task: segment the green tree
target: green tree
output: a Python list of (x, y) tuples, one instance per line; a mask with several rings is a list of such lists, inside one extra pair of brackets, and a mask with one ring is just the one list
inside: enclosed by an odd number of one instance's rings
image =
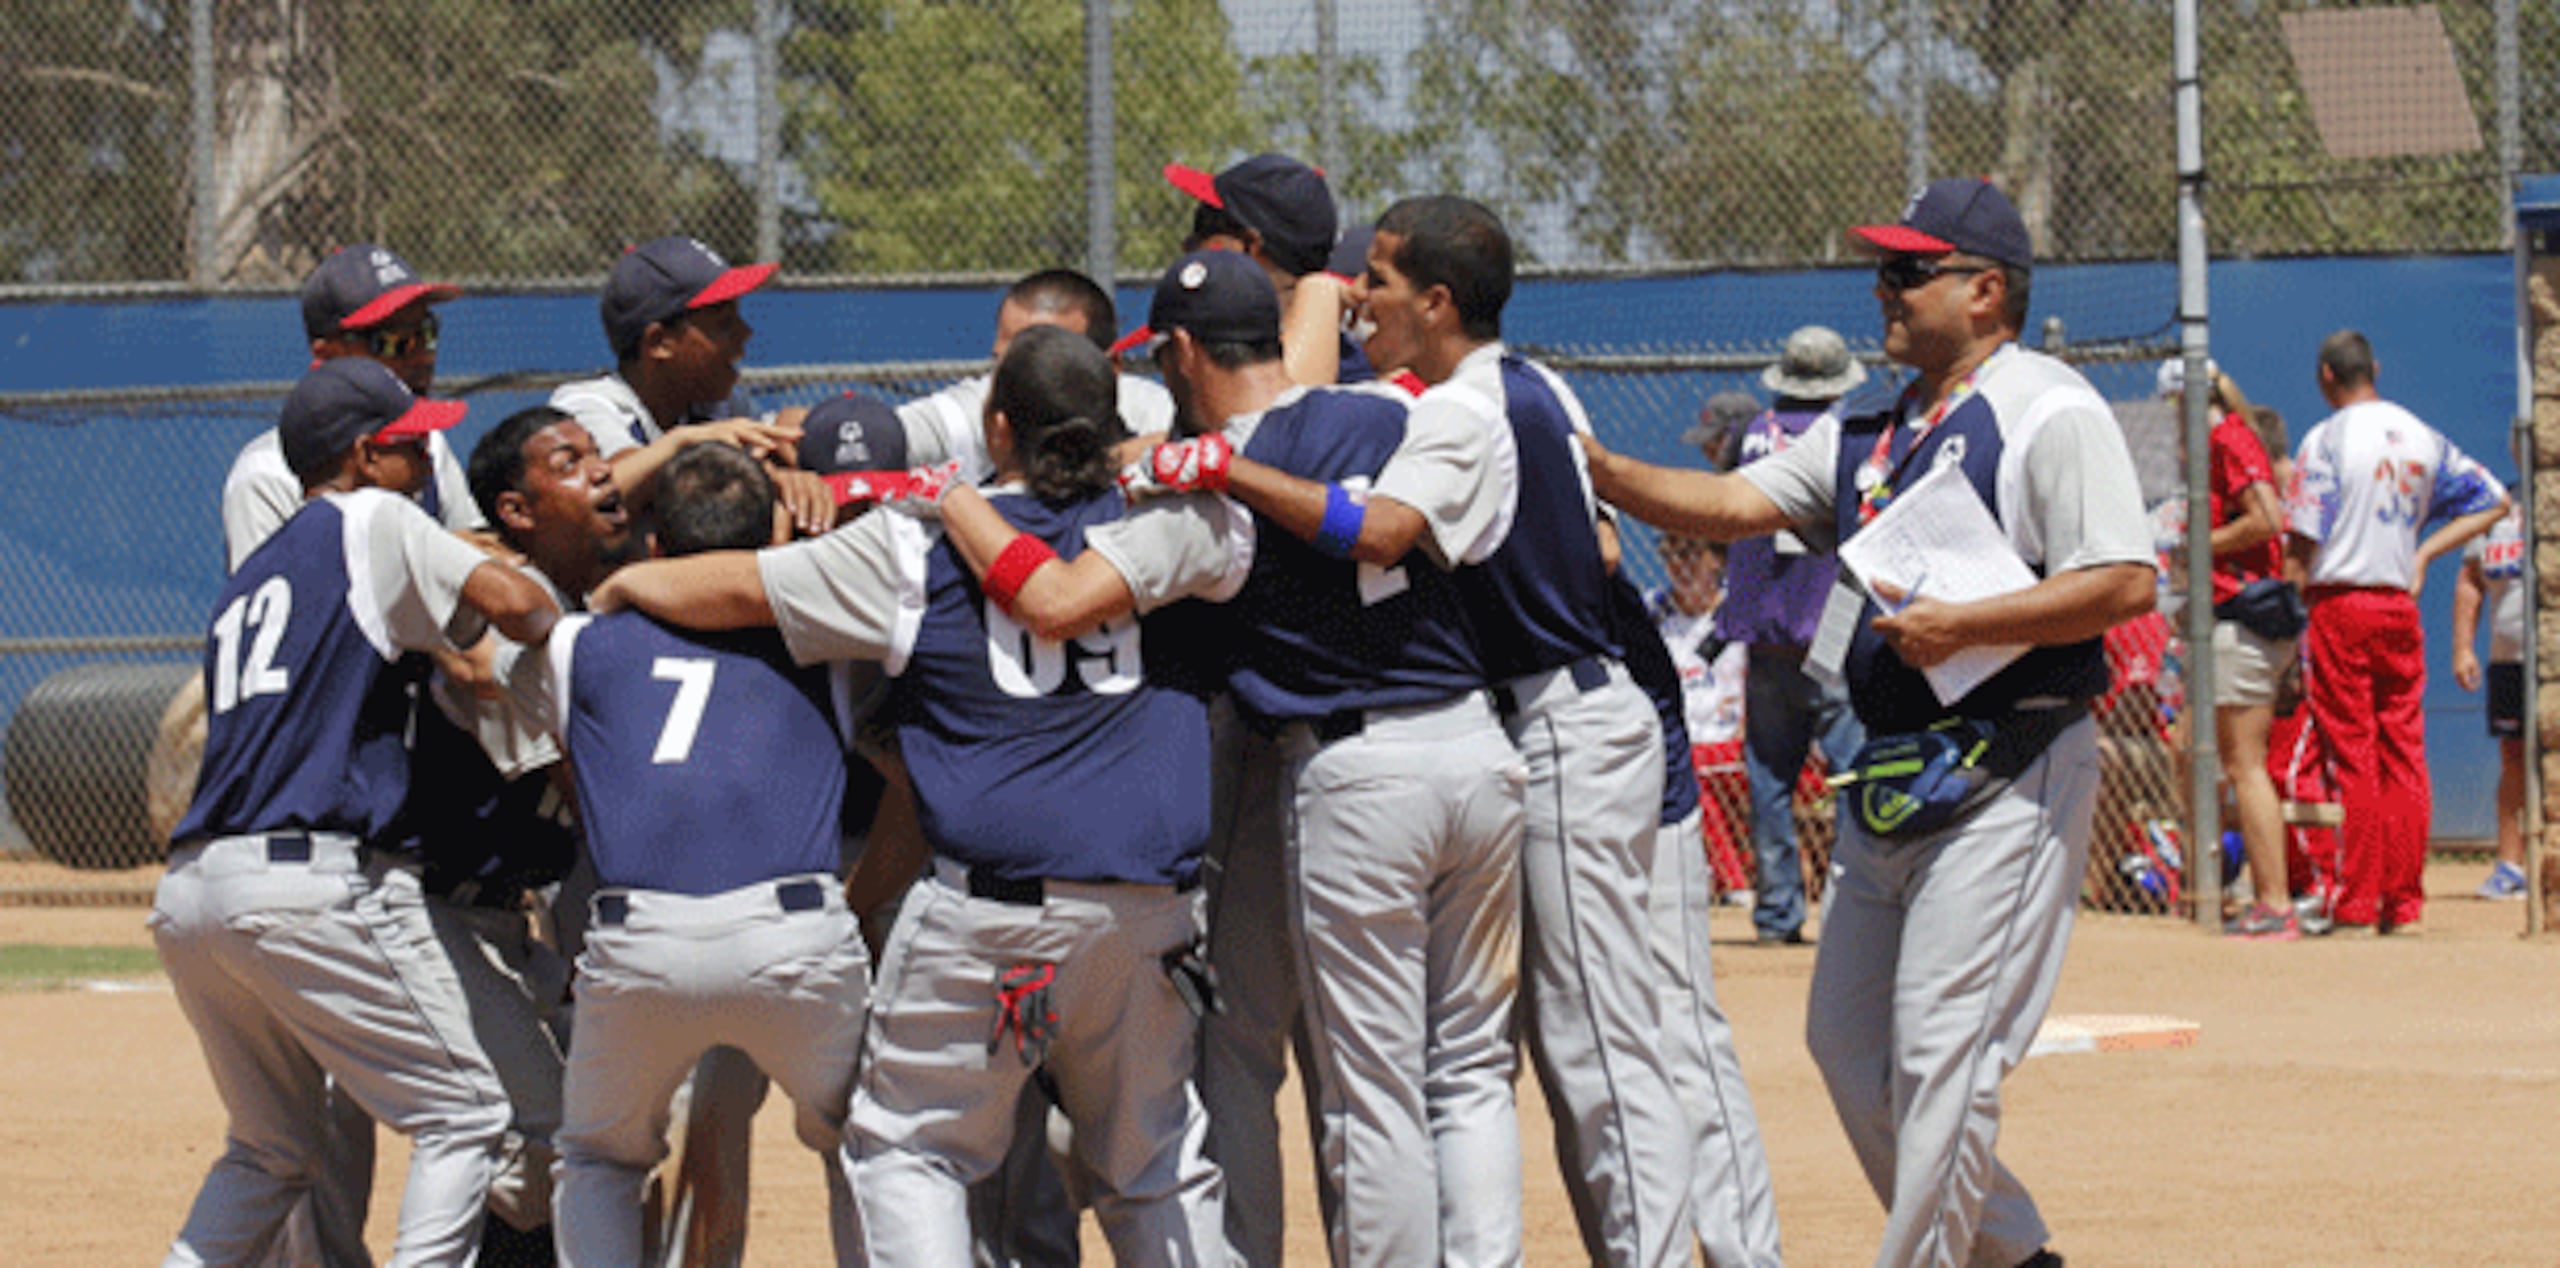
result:
[(104, 281), (177, 278), (184, 272), (185, 133), (187, 69), (183, 26), (173, 31), (163, 15), (139, 6), (101, 6), (89, 0), (22, 0), (0, 26), (0, 280), (13, 282)]
[[(1086, 240), (1083, 6), (1047, 0), (816, 0), (803, 6), (784, 56), (794, 82), (787, 105), (788, 152), (812, 180), (820, 221), (821, 267), (848, 272), (1012, 272), (1084, 261)], [(1115, 198), (1121, 257), (1137, 262), (1170, 258), (1189, 221), (1190, 207), (1159, 175), (1168, 161), (1216, 167), (1256, 145), (1225, 16), (1216, 0), (1123, 0), (1114, 6)]]

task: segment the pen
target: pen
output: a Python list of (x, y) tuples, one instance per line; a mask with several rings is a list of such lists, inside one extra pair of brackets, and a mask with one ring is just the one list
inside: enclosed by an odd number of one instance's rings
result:
[(1920, 597), (1921, 589), (1927, 579), (1928, 573), (1925, 567), (1906, 589), (1902, 599), (1888, 606), (1888, 614), (1898, 614)]

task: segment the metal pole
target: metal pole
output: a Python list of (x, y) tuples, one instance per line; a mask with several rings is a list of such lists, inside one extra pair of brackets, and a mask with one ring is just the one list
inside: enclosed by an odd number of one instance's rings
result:
[(2502, 174), (2511, 178), (2522, 166), (2522, 142), (2520, 126), (2520, 56), (2518, 28), (2518, 6), (2516, 0), (2497, 0), (2495, 8), (2499, 154)]
[(756, 149), (756, 202), (755, 259), (762, 261), (778, 261), (782, 252), (779, 197), (781, 112), (779, 102), (779, 44), (783, 25), (779, 0), (755, 0), (753, 18)]
[[(2186, 633), (2187, 637), (2186, 720), (2191, 758), (2185, 856), (2187, 889), (2199, 927), (2218, 935), (2221, 929), (2220, 762), (2215, 731), (2210, 486), (2209, 352), (2206, 229), (2202, 201), (2204, 173), (2196, 0), (2176, 0), (2174, 20), (2174, 77), (2178, 179), (2179, 326), (2186, 381), (2181, 406), (2186, 455), (2187, 553)], [(2257, 886), (2268, 886), (2274, 878), (2252, 877)]]
[(1315, 9), (1317, 40), (1316, 73), (1316, 166), (1328, 173), (1338, 185), (1341, 177), (1339, 82), (1336, 63), (1339, 52), (1338, 12), (1335, 0), (1316, 0)]
[(1113, 286), (1116, 277), (1115, 158), (1113, 48), (1110, 0), (1086, 0), (1086, 141), (1088, 213), (1088, 273), (1105, 288)]
[(1902, 27), (1905, 66), (1906, 186), (1915, 191), (1923, 188), (1929, 179), (1930, 153), (1928, 90), (1929, 79), (1927, 53), (1931, 36), (1926, 0), (1905, 0)]
[[(2546, 932), (2544, 887), (2542, 878), (2544, 809), (2541, 764), (2539, 644), (2540, 620), (2538, 545), (2534, 492), (2539, 466), (2533, 426), (2536, 386), (2533, 372), (2531, 315), (2527, 288), (2535, 247), (2534, 236), (2514, 210), (2514, 183), (2509, 169), (2510, 232), (2514, 243), (2516, 319), (2515, 345), (2517, 390), (2513, 445), (2521, 474), (2518, 487), (2511, 491), (2521, 514), (2525, 561), (2519, 584), (2524, 612), (2520, 673), (2524, 687), (2522, 742), (2524, 789), (2522, 820), (2527, 886), (2525, 934), (2536, 937)], [(2512, 0), (2502, 0), (2502, 18), (2512, 20)]]
[(218, 224), (215, 132), (217, 127), (213, 0), (191, 0), (189, 10), (190, 136), (189, 145), (192, 200), (188, 258), (190, 280), (198, 290), (212, 290), (219, 282), (214, 260)]

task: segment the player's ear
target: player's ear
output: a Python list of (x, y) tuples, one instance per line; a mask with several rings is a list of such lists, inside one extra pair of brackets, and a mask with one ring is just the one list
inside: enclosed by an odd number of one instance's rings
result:
[(498, 495), (495, 508), (499, 522), (506, 528), (517, 533), (530, 533), (534, 527), (534, 520), (527, 497), (518, 490), (505, 490)]

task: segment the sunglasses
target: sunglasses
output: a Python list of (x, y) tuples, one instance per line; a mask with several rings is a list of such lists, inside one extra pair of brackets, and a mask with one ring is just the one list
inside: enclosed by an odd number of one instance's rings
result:
[(434, 352), (438, 348), (440, 327), (437, 317), (431, 312), (425, 315), (416, 327), (404, 330), (350, 332), (349, 337), (360, 343), (375, 357), (386, 359), (401, 359), (423, 352)]
[(1991, 271), (1987, 266), (1951, 265), (1935, 259), (1906, 255), (1887, 258), (1878, 264), (1876, 274), (1878, 285), (1887, 290), (1898, 292), (1919, 288), (1944, 275), (1971, 275)]

